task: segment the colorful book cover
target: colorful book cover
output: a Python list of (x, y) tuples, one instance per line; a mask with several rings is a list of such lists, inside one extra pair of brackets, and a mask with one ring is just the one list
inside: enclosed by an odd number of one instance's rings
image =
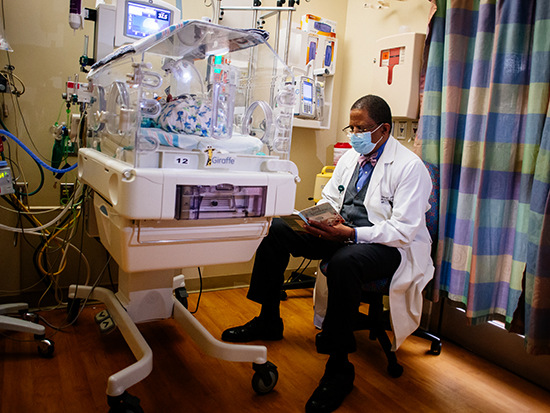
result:
[(321, 222), (332, 226), (345, 221), (344, 220), (341, 215), (334, 209), (330, 203), (325, 203), (317, 205), (305, 209), (301, 211), (296, 211), (296, 209), (292, 215), (281, 217), (290, 227), (299, 232), (305, 232), (303, 225), (308, 224), (308, 220)]

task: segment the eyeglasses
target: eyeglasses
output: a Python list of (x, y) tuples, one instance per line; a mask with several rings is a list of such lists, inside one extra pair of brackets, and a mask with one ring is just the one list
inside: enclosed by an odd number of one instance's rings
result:
[(342, 131), (349, 137), (347, 138), (351, 137), (351, 135), (355, 133), (359, 133), (372, 132), (379, 128), (382, 124), (378, 124), (380, 125), (376, 125), (362, 129), (357, 129), (354, 133), (354, 129), (356, 129), (356, 127), (349, 125), (342, 129)]

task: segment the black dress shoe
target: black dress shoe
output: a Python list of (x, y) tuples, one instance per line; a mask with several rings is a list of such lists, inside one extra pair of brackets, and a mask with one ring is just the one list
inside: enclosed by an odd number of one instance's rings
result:
[(222, 333), (221, 340), (228, 342), (248, 342), (258, 340), (267, 340), (272, 341), (281, 340), (283, 337), (283, 332), (284, 328), (282, 318), (275, 322), (266, 323), (257, 317), (242, 326), (230, 328), (226, 330)]
[(349, 367), (343, 371), (331, 372), (327, 369), (318, 386), (306, 404), (305, 409), (306, 413), (330, 413), (337, 409), (342, 403), (345, 398), (353, 389), (354, 373), (354, 366), (349, 362)]

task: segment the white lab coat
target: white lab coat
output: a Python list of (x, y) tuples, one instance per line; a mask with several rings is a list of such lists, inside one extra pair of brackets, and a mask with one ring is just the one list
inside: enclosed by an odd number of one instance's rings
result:
[[(384, 150), (373, 171), (364, 202), (370, 220), (374, 226), (357, 228), (357, 243), (378, 243), (398, 248), (402, 257), (400, 265), (393, 277), (390, 286), (389, 303), (394, 338), (392, 350), (396, 350), (408, 336), (418, 328), (422, 313), (422, 291), (433, 275), (434, 269), (431, 257), (431, 238), (426, 227), (425, 213), (430, 207), (428, 202), (432, 187), (431, 179), (428, 170), (419, 157), (390, 136)], [(353, 150), (348, 150), (340, 159), (331, 178), (322, 191), (322, 199), (319, 203), (330, 202), (338, 211), (342, 206), (346, 189), (351, 179), (360, 154)], [(316, 298), (324, 293), (318, 291)]]

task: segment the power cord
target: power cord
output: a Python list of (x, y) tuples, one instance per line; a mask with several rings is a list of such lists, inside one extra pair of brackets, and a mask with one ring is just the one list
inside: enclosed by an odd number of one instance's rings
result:
[(202, 281), (202, 276), (201, 272), (200, 267), (198, 267), (199, 281), (199, 293), (195, 310), (189, 313), (194, 314), (199, 310), (200, 301), (202, 293), (203, 286)]

